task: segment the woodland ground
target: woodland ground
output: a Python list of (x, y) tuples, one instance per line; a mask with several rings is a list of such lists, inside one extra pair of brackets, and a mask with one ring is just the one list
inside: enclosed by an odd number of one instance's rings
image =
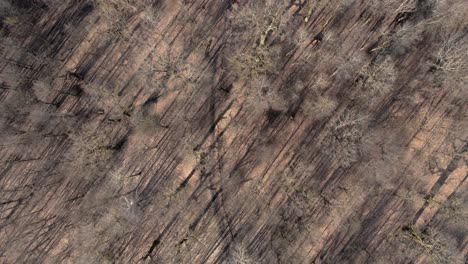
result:
[(462, 0), (236, 0), (0, 0), (0, 263), (400, 263), (466, 263), (468, 252), (467, 132), (468, 4)]

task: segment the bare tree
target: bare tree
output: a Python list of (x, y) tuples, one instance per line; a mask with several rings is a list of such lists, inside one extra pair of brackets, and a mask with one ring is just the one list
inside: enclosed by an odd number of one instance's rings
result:
[(330, 133), (324, 140), (322, 144), (322, 151), (327, 154), (337, 159), (339, 165), (346, 167), (359, 160), (360, 152), (359, 144), (366, 128), (367, 127), (368, 117), (354, 112), (346, 111), (341, 115), (332, 128)]
[(445, 41), (441, 44), (439, 48), (435, 54), (435, 61), (430, 63), (434, 70), (439, 70), (445, 73), (450, 78), (457, 80), (464, 81), (468, 81), (468, 76), (465, 74), (468, 70), (468, 41), (466, 37), (462, 35), (455, 35), (450, 37)]
[(158, 94), (160, 97), (164, 96), (170, 92), (181, 90), (184, 92), (193, 92), (193, 90), (199, 87), (201, 83), (209, 80), (213, 77), (209, 69), (203, 69), (196, 65), (187, 56), (183, 51), (178, 51), (170, 48), (169, 43), (163, 42), (168, 46), (166, 50), (156, 51), (152, 51), (144, 61), (142, 73), (147, 76), (146, 83), (147, 87), (153, 92)]
[(161, 74), (163, 79), (170, 80), (176, 79), (181, 81), (187, 83), (195, 82), (196, 76), (195, 72), (194, 67), (185, 61), (183, 54), (174, 54), (170, 51), (157, 55), (157, 63), (155, 66), (155, 71)]
[(158, 131), (158, 130), (162, 128), (166, 128), (168, 127), (161, 124), (160, 117), (156, 115), (148, 113), (148, 112), (142, 109), (139, 109), (130, 114), (130, 124), (135, 128), (137, 132), (146, 133), (154, 133)]
[[(147, 1), (125, 0), (95, 0), (98, 12), (105, 20), (108, 24), (109, 27), (105, 33), (109, 34), (111, 37), (115, 37), (124, 40), (130, 40), (131, 32), (128, 27), (128, 23), (132, 16), (142, 11), (146, 8)], [(146, 15), (151, 15), (151, 13), (147, 12)], [(143, 18), (149, 18), (151, 17), (146, 16)], [(148, 21), (147, 19), (144, 20)]]
[(422, 36), (425, 29), (425, 22), (420, 22), (416, 24), (403, 23), (405, 24), (397, 27), (394, 31), (390, 31), (382, 30), (381, 37), (382, 41), (379, 45), (371, 49), (370, 52), (374, 52), (378, 53), (381, 52), (385, 54), (399, 55), (403, 55), (412, 50), (416, 43), (422, 40)]
[(252, 257), (248, 254), (247, 250), (242, 246), (242, 245), (238, 244), (232, 247), (231, 250), (228, 263), (231, 264), (254, 264), (259, 262), (254, 261)]
[[(72, 133), (68, 134), (72, 141), (72, 147), (70, 153), (70, 158), (72, 162), (72, 165), (82, 169), (83, 171), (85, 168), (93, 170), (97, 168), (101, 165), (103, 161), (107, 160), (113, 154), (114, 150), (109, 138), (105, 134), (101, 134), (97, 131), (91, 128), (91, 126), (87, 126), (80, 132)], [(87, 176), (87, 173), (82, 173), (86, 176)]]
[(233, 57), (227, 60), (231, 63), (232, 70), (234, 70), (241, 79), (248, 79), (259, 75), (266, 74), (276, 74), (279, 68), (279, 50), (274, 48), (255, 48), (257, 49), (245, 50), (239, 50), (235, 53)]
[(320, 0), (316, 1), (307, 1), (306, 4), (303, 9), (305, 10), (305, 13), (303, 15), (305, 24), (309, 22), (312, 15), (313, 15), (314, 11), (322, 9), (326, 5), (328, 1)]
[(325, 90), (330, 84), (329, 79), (323, 76), (324, 75), (319, 75), (315, 80), (311, 89), (307, 89), (307, 92), (304, 97), (301, 107), (305, 114), (313, 117), (319, 119), (331, 115), (333, 111), (337, 108), (338, 104), (335, 98), (324, 94)]
[(453, 257), (452, 252), (450, 248), (449, 242), (446, 237), (443, 236), (443, 234), (431, 228), (427, 227), (421, 230), (412, 225), (407, 225), (403, 227), (401, 235), (405, 238), (409, 239), (415, 243), (423, 249), (425, 253), (429, 255), (435, 263), (452, 263), (451, 261)]
[(396, 78), (396, 73), (393, 62), (388, 58), (379, 63), (373, 64), (369, 64), (359, 70), (358, 85), (361, 94), (357, 96), (370, 99), (385, 95), (391, 91)]
[(271, 109), (278, 111), (286, 111), (289, 105), (287, 100), (283, 94), (278, 89), (270, 80), (266, 75), (261, 75), (253, 78), (248, 85), (250, 88), (245, 91), (246, 104), (251, 107), (255, 110), (263, 114), (266, 110)]
[(4, 1), (0, 1), (0, 17), (6, 16), (9, 15), (14, 15), (16, 12), (17, 14), (17, 9), (13, 6), (9, 0), (2, 0)]
[(232, 25), (229, 35), (227, 48), (225, 53), (228, 62), (237, 76), (244, 80), (260, 74), (276, 74), (281, 63), (280, 47), (270, 45), (272, 40), (286, 33), (293, 34), (293, 30), (287, 30), (291, 16), (287, 13), (288, 1), (283, 0), (279, 1), (269, 0), (264, 1), (250, 1), (244, 4), (238, 4), (234, 5), (233, 10), (229, 17)]
[(373, 14), (380, 15), (384, 14), (388, 12), (395, 12), (393, 11), (400, 9), (398, 8), (402, 8), (402, 5), (407, 3), (410, 7), (410, 3), (400, 1), (396, 0), (380, 1), (382, 0), (371, 0), (365, 2), (365, 6), (368, 11), (369, 12)]
[(267, 39), (270, 35), (281, 33), (286, 27), (288, 20), (287, 9), (288, 1), (282, 0), (278, 1), (272, 0), (266, 0), (264, 1), (250, 1), (243, 5), (234, 5), (233, 12), (230, 16), (233, 26), (233, 33), (234, 37), (243, 40), (253, 41), (257, 43), (259, 47), (265, 47)]
[(338, 104), (334, 99), (328, 96), (323, 96), (318, 94), (315, 96), (311, 95), (315, 98), (310, 98), (310, 96), (307, 96), (305, 100), (301, 106), (303, 110), (306, 115), (310, 115), (318, 119), (331, 115), (336, 108)]
[(136, 190), (132, 192), (133, 193), (126, 196), (123, 199), (125, 203), (124, 208), (125, 206), (125, 213), (123, 213), (123, 217), (124, 217), (129, 221), (136, 221), (138, 216), (140, 213), (140, 206), (141, 198), (138, 189), (136, 189)]
[(137, 1), (133, 0), (95, 0), (100, 14), (110, 19), (116, 19), (115, 15), (120, 14), (128, 14), (126, 15), (133, 13), (137, 11), (136, 5)]

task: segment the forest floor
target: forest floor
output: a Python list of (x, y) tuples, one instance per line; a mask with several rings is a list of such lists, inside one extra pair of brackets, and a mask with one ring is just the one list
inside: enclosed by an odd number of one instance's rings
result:
[(260, 0), (33, 0), (0, 2), (0, 263), (369, 263), (466, 263), (468, 252), (468, 121), (467, 114), (468, 84), (468, 3), (456, 0), (407, 0), (403, 1), (347, 0)]

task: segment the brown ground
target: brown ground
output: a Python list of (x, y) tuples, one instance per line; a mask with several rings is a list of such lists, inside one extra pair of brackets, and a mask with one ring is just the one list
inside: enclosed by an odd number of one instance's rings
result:
[[(257, 93), (259, 76), (239, 73), (233, 63), (234, 54), (258, 45), (258, 39), (236, 39), (231, 30), (238, 6), (248, 1), (222, 0), (179, 0), (13, 1), (3, 0), (1, 10), (0, 104), (0, 263), (466, 263), (468, 253), (467, 162), (467, 63), (466, 50), (459, 58), (456, 70), (441, 66), (435, 70), (437, 50), (452, 36), (466, 48), (467, 36), (467, 4), (462, 1), (420, 0), (410, 11), (402, 12), (405, 1), (392, 5), (375, 1), (291, 1), (284, 16), (290, 18), (284, 33), (274, 32), (266, 38), (268, 48), (284, 47), (302, 31), (307, 38), (287, 54), (282, 51), (275, 55), (281, 61), (278, 72), (262, 73), (271, 87), (278, 87), (279, 101)], [(363, 69), (391, 61), (394, 77), (380, 80), (388, 89), (374, 97), (359, 88)], [(329, 111), (322, 114), (305, 106), (323, 96), (337, 102)], [(414, 30), (403, 39), (396, 34), (405, 25)], [(360, 134), (345, 142), (341, 138), (346, 132)], [(293, 90), (299, 79), (303, 86), (299, 92)], [(174, 68), (166, 68), (165, 58)], [(356, 121), (342, 126), (343, 120)]]

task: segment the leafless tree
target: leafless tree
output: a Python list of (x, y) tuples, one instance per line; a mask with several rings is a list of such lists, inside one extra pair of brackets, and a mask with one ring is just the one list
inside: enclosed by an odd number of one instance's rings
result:
[(284, 30), (287, 24), (288, 20), (287, 10), (288, 2), (283, 0), (278, 1), (272, 0), (266, 0), (264, 1), (250, 1), (244, 4), (238, 4), (234, 5), (232, 14), (230, 16), (233, 26), (233, 32), (234, 38), (238, 38), (245, 41), (253, 41), (257, 43), (259, 47), (265, 47), (268, 37), (272, 34), (277, 34)]
[(3, 16), (15, 14), (17, 11), (15, 7), (13, 6), (9, 0), (4, 0), (0, 2), (0, 17), (4, 17)]
[(374, 0), (370, 0), (365, 2), (365, 6), (369, 13), (380, 15), (387, 13), (388, 12), (393, 12), (396, 10), (403, 8), (404, 5), (407, 5), (409, 8), (412, 4), (407, 2), (409, 1), (404, 1), (402, 4), (402, 1), (389, 0), (389, 1)]
[(125, 14), (127, 15), (133, 13), (137, 11), (137, 6), (136, 8), (137, 1), (133, 0), (95, 0), (100, 14), (110, 19), (116, 19), (116, 15), (120, 14), (121, 15)]
[(126, 219), (127, 217), (129, 221), (136, 221), (138, 216), (140, 212), (140, 207), (139, 203), (141, 198), (138, 189), (132, 192), (133, 193), (123, 197), (125, 204), (125, 206), (124, 204)]
[(233, 56), (227, 60), (231, 63), (232, 68), (237, 74), (241, 79), (247, 80), (253, 77), (264, 74), (274, 74), (278, 72), (279, 66), (279, 50), (274, 48), (257, 48), (249, 50), (238, 50)]
[(305, 10), (305, 13), (303, 14), (304, 18), (304, 22), (307, 23), (309, 22), (311, 17), (314, 12), (315, 11), (320, 10), (326, 5), (328, 1), (318, 0), (320, 1), (307, 1), (306, 4), (303, 9)]
[(390, 31), (382, 30), (381, 37), (382, 41), (379, 45), (371, 49), (370, 52), (374, 53), (378, 53), (380, 52), (386, 54), (399, 55), (403, 55), (414, 48), (415, 44), (422, 40), (423, 33), (425, 30), (425, 22), (420, 22), (416, 24), (403, 23), (405, 24), (397, 27), (394, 31)]
[(154, 114), (151, 114), (146, 111), (142, 109), (138, 109), (133, 111), (134, 112), (130, 114), (130, 124), (135, 128), (137, 132), (143, 133), (147, 133), (151, 134), (157, 132), (158, 130), (163, 128), (167, 128), (167, 126), (163, 126), (160, 121), (160, 117)]
[(330, 85), (328, 78), (320, 74), (311, 85), (310, 89), (306, 89), (306, 93), (303, 100), (301, 107), (305, 115), (311, 116), (318, 119), (331, 115), (333, 111), (337, 108), (338, 102), (332, 97), (324, 94), (325, 89)]
[[(110, 157), (111, 157), (114, 151), (110, 142), (110, 140), (105, 134), (101, 134), (90, 126), (86, 126), (81, 132), (70, 133), (69, 136), (72, 141), (72, 147), (70, 153), (71, 164), (84, 171), (87, 169), (93, 170), (99, 168), (100, 165)], [(88, 175), (86, 171), (83, 176), (94, 176), (92, 175)]]
[(436, 70), (442, 71), (446, 74), (451, 78), (462, 81), (468, 81), (468, 76), (465, 74), (468, 70), (468, 40), (466, 36), (460, 35), (455, 35), (450, 37), (442, 43), (435, 54), (435, 60), (432, 64), (432, 67)]
[(186, 62), (182, 54), (172, 54), (170, 51), (157, 55), (157, 63), (155, 66), (155, 71), (163, 74), (162, 78), (169, 80), (176, 79), (180, 80), (185, 83), (194, 82), (196, 78), (196, 75), (194, 69), (190, 64)]
[(267, 109), (273, 109), (279, 111), (285, 111), (288, 107), (288, 102), (285, 97), (278, 89), (270, 80), (266, 75), (261, 75), (253, 78), (248, 84), (250, 88), (245, 91), (246, 102), (247, 106), (251, 107), (260, 113), (264, 113)]
[(238, 245), (234, 245), (231, 249), (230, 255), (228, 263), (231, 264), (254, 264), (259, 262), (254, 261), (252, 257), (248, 254), (247, 250), (241, 245), (237, 244)]
[(453, 257), (449, 242), (446, 237), (442, 236), (444, 235), (433, 228), (427, 227), (421, 230), (412, 225), (408, 225), (403, 228), (401, 235), (415, 243), (423, 249), (426, 254), (428, 254), (435, 263), (452, 263), (451, 261)]
[(367, 99), (371, 99), (383, 96), (389, 93), (393, 88), (394, 83), (396, 78), (396, 73), (393, 62), (389, 59), (386, 59), (381, 62), (378, 62), (374, 64), (369, 64), (359, 70), (358, 85), (361, 94), (357, 94), (358, 97), (362, 97)]
[(317, 94), (316, 93), (315, 97), (314, 95), (310, 96), (306, 96), (305, 100), (301, 106), (305, 114), (313, 117), (319, 119), (328, 116), (333, 113), (333, 112), (336, 108), (338, 104), (334, 99), (328, 96), (324, 96)]
[(268, 0), (266, 1), (250, 1), (244, 4), (235, 4), (233, 10), (229, 16), (231, 24), (231, 28), (227, 42), (227, 47), (225, 52), (227, 60), (235, 74), (240, 78), (245, 80), (260, 74), (276, 74), (281, 64), (281, 47), (271, 45), (271, 41), (277, 37), (287, 33), (292, 35), (293, 30), (288, 30), (288, 23), (291, 17), (287, 11), (288, 1), (282, 0), (280, 1)]
[(130, 39), (131, 33), (130, 29), (128, 28), (128, 24), (131, 18), (139, 12), (145, 12), (144, 18), (147, 23), (148, 19), (156, 18), (149, 12), (144, 11), (148, 11), (147, 7), (148, 1), (124, 0), (95, 0), (98, 12), (104, 19), (108, 24), (108, 28), (105, 33), (112, 37), (113, 37), (127, 41)]
[(367, 116), (358, 114), (354, 112), (346, 111), (339, 118), (331, 129), (331, 133), (325, 138), (322, 144), (322, 151), (332, 157), (336, 158), (338, 163), (342, 166), (347, 167), (359, 160), (360, 152), (359, 144), (367, 126), (368, 118)]

